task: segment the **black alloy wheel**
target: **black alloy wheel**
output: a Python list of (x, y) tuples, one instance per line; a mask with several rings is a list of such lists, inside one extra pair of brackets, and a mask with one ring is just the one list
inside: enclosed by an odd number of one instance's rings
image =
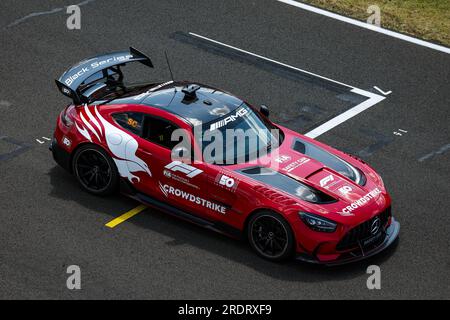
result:
[(267, 259), (275, 261), (283, 260), (291, 256), (294, 244), (294, 238), (290, 227), (283, 217), (275, 213), (269, 212), (261, 212), (255, 216), (249, 221), (248, 234), (249, 242), (259, 255)]
[(99, 195), (105, 195), (113, 193), (117, 189), (118, 181), (118, 174), (114, 163), (110, 156), (102, 149), (94, 145), (86, 145), (77, 150), (73, 159), (73, 171), (80, 185), (88, 192)]

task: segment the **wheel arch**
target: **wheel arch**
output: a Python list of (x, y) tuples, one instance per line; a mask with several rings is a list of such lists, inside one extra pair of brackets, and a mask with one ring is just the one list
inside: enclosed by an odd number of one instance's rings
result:
[[(88, 192), (98, 195), (103, 196), (112, 194), (118, 191), (120, 187), (121, 178), (117, 168), (117, 166), (112, 155), (110, 151), (100, 144), (94, 143), (90, 141), (83, 141), (76, 145), (70, 154), (70, 169), (72, 173), (77, 179), (79, 184)], [(85, 185), (84, 185), (75, 171), (75, 163), (76, 156), (83, 147), (85, 151), (86, 150), (96, 150), (97, 153), (103, 153), (103, 156), (111, 169), (112, 173), (110, 173), (110, 179), (103, 189), (98, 190), (90, 189)]]
[(296, 236), (294, 231), (288, 219), (286, 219), (284, 215), (282, 213), (275, 209), (270, 207), (261, 207), (255, 209), (248, 214), (244, 222), (244, 224), (242, 230), (243, 238), (247, 241), (248, 241), (247, 237), (248, 227), (250, 221), (253, 216), (261, 212), (265, 211), (269, 211), (276, 214), (280, 216), (286, 221), (290, 228), (294, 237), (295, 242), (296, 240)]
[(70, 154), (69, 163), (69, 167), (70, 173), (74, 174), (73, 173), (73, 159), (77, 151), (82, 147), (88, 145), (90, 145), (98, 147), (104, 150), (107, 154), (111, 156), (111, 153), (105, 148), (101, 145), (90, 141), (84, 141), (79, 143), (78, 143), (76, 147), (74, 148)]

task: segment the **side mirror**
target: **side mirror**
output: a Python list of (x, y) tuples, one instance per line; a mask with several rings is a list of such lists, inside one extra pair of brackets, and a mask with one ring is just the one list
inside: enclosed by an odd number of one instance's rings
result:
[(270, 114), (269, 109), (266, 105), (261, 105), (260, 107), (260, 111), (264, 116), (268, 118)]

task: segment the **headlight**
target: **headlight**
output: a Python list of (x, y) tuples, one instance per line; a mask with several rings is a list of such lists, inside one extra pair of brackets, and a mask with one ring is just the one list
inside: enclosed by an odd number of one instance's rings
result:
[(330, 233), (335, 231), (338, 224), (328, 219), (318, 216), (314, 214), (303, 212), (299, 212), (299, 215), (303, 222), (311, 229), (315, 231), (323, 232), (327, 232)]

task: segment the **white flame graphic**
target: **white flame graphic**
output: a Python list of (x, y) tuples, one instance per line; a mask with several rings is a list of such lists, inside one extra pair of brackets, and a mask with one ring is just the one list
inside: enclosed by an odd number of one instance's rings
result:
[[(118, 169), (120, 176), (128, 178), (129, 181), (133, 183), (141, 180), (136, 176), (131, 173), (140, 171), (145, 172), (150, 176), (152, 176), (151, 172), (147, 164), (140, 158), (135, 155), (138, 148), (138, 142), (130, 135), (116, 127), (103, 118), (98, 111), (97, 106), (94, 106), (94, 109), (96, 117), (92, 114), (87, 105), (85, 105), (84, 110), (87, 116), (88, 120), (80, 113), (80, 117), (83, 123), (81, 129), (76, 123), (76, 127), (80, 133), (87, 139), (92, 142), (91, 133), (101, 142), (101, 136), (106, 142), (108, 148), (114, 156), (113, 159)], [(104, 134), (103, 134), (100, 123), (103, 125), (104, 129)]]

